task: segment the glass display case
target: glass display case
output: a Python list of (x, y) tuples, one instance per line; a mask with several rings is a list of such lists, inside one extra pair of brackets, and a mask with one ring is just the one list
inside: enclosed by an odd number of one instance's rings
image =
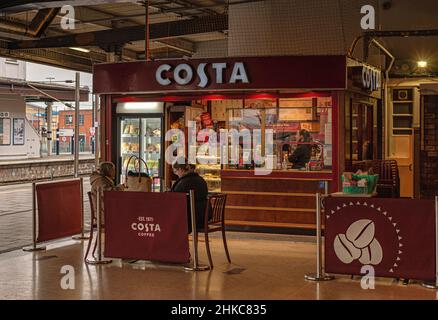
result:
[(142, 131), (143, 135), (142, 152), (143, 158), (147, 164), (149, 173), (153, 179), (153, 187), (155, 192), (160, 192), (160, 182), (159, 175), (160, 177), (161, 154), (162, 135), (161, 128), (161, 118), (142, 118)]
[(121, 178), (122, 184), (125, 180), (125, 175), (126, 169), (135, 171), (135, 166), (137, 165), (134, 160), (128, 164), (130, 157), (134, 155), (136, 156), (140, 156), (140, 145), (139, 141), (140, 131), (140, 119), (128, 119), (130, 118), (121, 120), (121, 153), (122, 163)]
[(217, 158), (217, 163), (219, 164), (197, 164), (196, 167), (196, 171), (207, 183), (209, 192), (220, 192), (221, 190), (221, 177), (220, 173), (221, 169), (221, 165), (219, 163), (219, 158)]
[[(228, 109), (228, 128), (238, 130), (247, 129), (251, 132), (256, 129), (260, 129), (262, 138), (260, 145), (251, 144), (248, 150), (240, 137), (238, 152), (239, 160), (234, 164), (230, 155), (229, 169), (252, 169), (255, 165), (254, 161), (258, 154), (264, 156), (266, 144), (265, 134), (267, 130), (272, 130), (273, 138), (274, 169), (291, 169), (292, 165), (289, 161), (289, 157), (297, 147), (305, 142), (309, 145), (311, 155), (308, 170), (330, 170), (332, 166), (332, 102), (331, 97), (313, 97), (315, 98), (264, 100), (260, 103), (245, 103), (245, 107)], [(305, 130), (309, 136), (308, 141), (298, 141), (298, 132)], [(248, 158), (253, 159), (248, 164)], [(254, 154), (252, 148), (256, 150)]]
[[(162, 118), (127, 118), (120, 119), (120, 163), (119, 182), (123, 184), (126, 180), (126, 171), (141, 172), (148, 172), (153, 180), (153, 191), (158, 193), (161, 189), (161, 178), (160, 180), (162, 161)], [(143, 159), (146, 163), (148, 168), (146, 169), (144, 163), (135, 159), (129, 159), (134, 155)]]

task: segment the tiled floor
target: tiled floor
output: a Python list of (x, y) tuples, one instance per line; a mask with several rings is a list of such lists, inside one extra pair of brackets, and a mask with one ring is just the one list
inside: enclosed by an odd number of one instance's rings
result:
[[(9, 250), (29, 245), (32, 241), (32, 184), (19, 184), (19, 185), (0, 186), (0, 253)], [(86, 226), (89, 221), (89, 216), (90, 212), (88, 200), (86, 193), (90, 190), (89, 179), (85, 177), (84, 182), (84, 210)]]
[[(227, 264), (220, 237), (215, 237), (211, 240), (215, 267), (212, 271), (198, 272), (187, 272), (180, 266), (155, 264), (143, 262), (130, 263), (115, 259), (112, 264), (103, 266), (88, 266), (83, 263), (84, 244), (70, 240), (56, 243), (49, 246), (47, 252), (31, 253), (16, 251), (0, 255), (0, 299), (438, 299), (437, 291), (424, 288), (417, 284), (405, 286), (390, 279), (377, 279), (375, 290), (362, 290), (360, 284), (360, 279), (351, 280), (348, 276), (339, 276), (333, 281), (317, 283), (304, 280), (304, 275), (315, 270), (315, 245), (312, 237), (302, 237), (282, 235), (270, 235), (228, 232), (228, 242), (233, 263)], [(75, 271), (75, 290), (65, 290), (61, 288), (61, 268), (65, 265), (72, 265)], [(206, 261), (204, 242), (200, 242), (200, 251), (201, 263)]]

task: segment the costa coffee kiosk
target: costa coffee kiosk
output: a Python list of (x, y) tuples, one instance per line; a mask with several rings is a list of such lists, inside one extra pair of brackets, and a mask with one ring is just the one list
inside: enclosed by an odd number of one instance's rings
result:
[[(238, 161), (220, 161), (222, 154), (198, 156), (197, 170), (206, 180), (211, 191), (219, 191), (227, 194), (226, 220), (229, 226), (248, 229), (265, 228), (273, 229), (288, 228), (313, 229), (315, 221), (315, 192), (334, 192), (340, 189), (340, 174), (355, 161), (381, 157), (382, 129), (377, 122), (381, 111), (381, 73), (378, 69), (345, 56), (281, 56), (277, 57), (248, 57), (182, 60), (142, 61), (94, 65), (93, 73), (93, 91), (101, 97), (101, 157), (117, 164), (121, 174), (124, 168), (120, 151), (122, 142), (132, 152), (134, 142), (123, 142), (120, 133), (120, 110), (127, 107), (138, 120), (152, 113), (156, 126), (132, 132), (144, 136), (158, 134), (158, 123), (161, 139), (154, 139), (155, 146), (145, 144), (139, 149), (142, 156), (150, 151), (158, 152), (162, 168), (154, 171), (156, 179), (160, 181), (162, 190), (169, 188), (173, 179), (169, 164), (164, 161), (166, 149), (172, 144), (184, 142), (186, 154), (190, 152), (189, 133), (189, 120), (196, 124), (198, 130), (206, 126), (218, 133), (227, 130), (260, 130), (262, 138), (271, 131), (273, 144), (272, 157), (273, 168), (269, 174), (257, 175), (257, 158), (255, 149), (263, 156), (267, 145), (264, 137), (259, 144), (254, 143), (253, 150), (239, 150)], [(292, 169), (287, 159), (297, 145), (296, 134), (300, 129), (310, 133), (312, 148), (311, 159), (306, 167), (300, 170)], [(179, 129), (185, 132), (185, 140), (165, 133), (170, 129)], [(194, 147), (198, 147), (207, 140), (198, 135)], [(132, 133), (129, 126), (126, 134)], [(200, 161), (204, 157), (210, 162)]]

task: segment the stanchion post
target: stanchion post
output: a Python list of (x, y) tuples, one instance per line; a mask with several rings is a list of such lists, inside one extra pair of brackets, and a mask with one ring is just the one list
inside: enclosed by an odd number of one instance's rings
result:
[(32, 225), (33, 239), (33, 243), (32, 247), (27, 247), (23, 248), (23, 251), (29, 252), (40, 251), (46, 250), (46, 247), (44, 246), (37, 247), (37, 213), (36, 192), (36, 184), (34, 181), (32, 184), (32, 215), (33, 221)]
[(437, 289), (438, 287), (438, 196), (435, 196), (435, 281), (431, 286), (427, 286), (430, 288)]
[(196, 220), (195, 203), (195, 195), (194, 190), (190, 190), (189, 194), (190, 196), (190, 200), (191, 222), (192, 226), (193, 242), (193, 266), (187, 266), (186, 265), (185, 270), (190, 271), (205, 271), (210, 269), (210, 267), (206, 265), (200, 265), (198, 259), (198, 239), (197, 224)]
[(328, 181), (324, 181), (325, 196), (327, 196), (329, 193)]
[(108, 264), (112, 262), (112, 260), (103, 260), (102, 257), (102, 221), (101, 210), (101, 206), (102, 188), (98, 188), (97, 191), (96, 209), (97, 225), (97, 235), (96, 239), (97, 243), (97, 253), (98, 255), (97, 260), (86, 260), (86, 263), (94, 265), (104, 264)]
[(316, 229), (317, 263), (317, 267), (316, 274), (309, 274), (305, 275), (305, 280), (316, 281), (326, 281), (334, 279), (334, 276), (325, 275), (323, 270), (322, 263), (322, 239), (321, 232), (322, 228), (321, 219), (321, 197), (320, 193), (316, 193)]
[(82, 219), (81, 226), (81, 235), (79, 236), (73, 236), (72, 239), (77, 240), (86, 240), (90, 238), (85, 236), (85, 232), (84, 213), (84, 208), (83, 189), (83, 179), (81, 176), (80, 181), (80, 185), (81, 203), (81, 221)]
[(432, 289), (438, 289), (438, 196), (435, 196), (435, 281), (433, 282), (423, 282), (422, 285), (427, 288)]

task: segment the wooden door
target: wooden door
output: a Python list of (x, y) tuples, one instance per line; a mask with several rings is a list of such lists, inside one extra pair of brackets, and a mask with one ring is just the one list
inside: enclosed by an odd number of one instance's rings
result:
[(396, 160), (398, 165), (400, 178), (400, 197), (414, 197), (414, 188), (413, 149), (414, 142), (413, 139), (413, 134), (410, 135), (405, 135), (393, 136), (393, 142), (391, 146), (391, 153), (390, 158)]

